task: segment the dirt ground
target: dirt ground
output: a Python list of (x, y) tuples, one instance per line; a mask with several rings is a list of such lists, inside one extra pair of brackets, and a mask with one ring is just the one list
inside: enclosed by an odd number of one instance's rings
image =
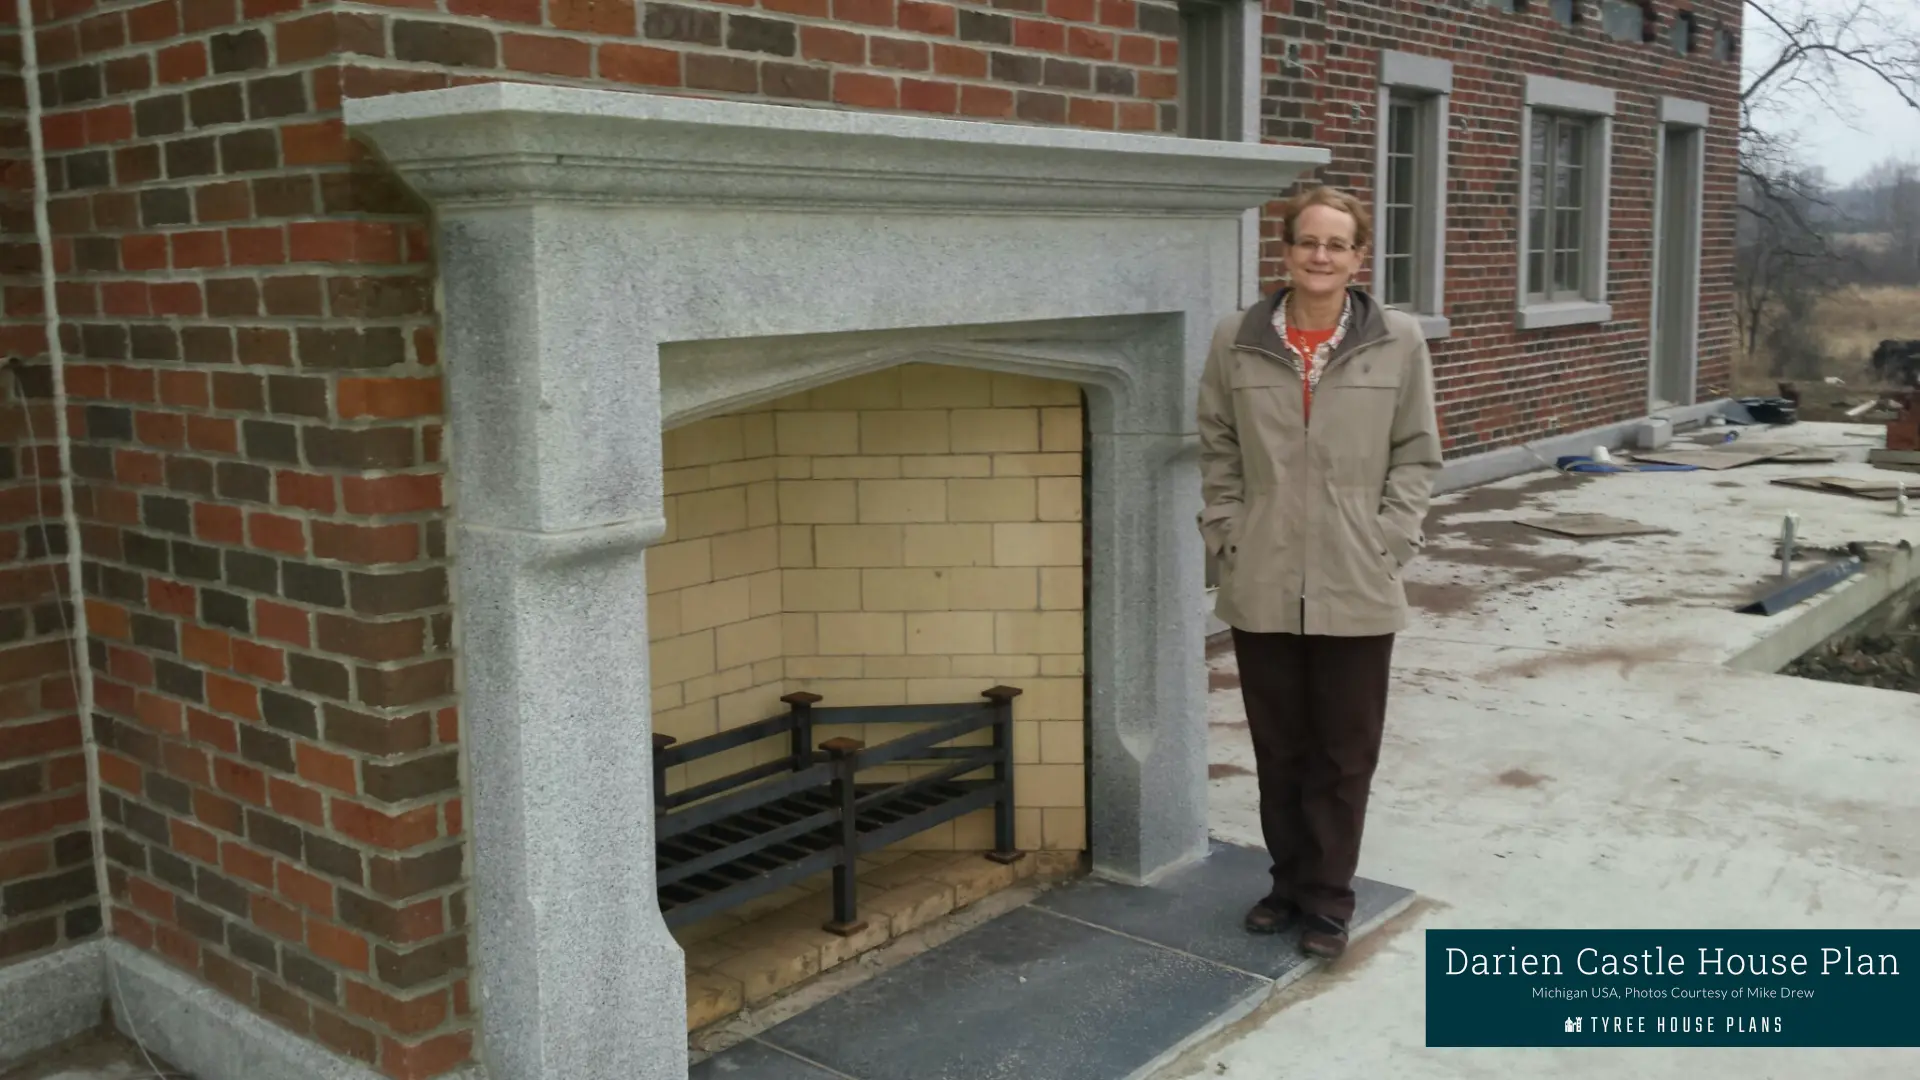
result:
[[(1872, 378), (1867, 362), (1882, 340), (1920, 340), (1920, 287), (1873, 286), (1843, 288), (1824, 304), (1817, 315), (1819, 337), (1825, 344), (1826, 361), (1819, 377), (1792, 380), (1801, 402), (1796, 412), (1801, 420), (1817, 422), (1881, 422), (1890, 417), (1882, 415), (1848, 418), (1845, 410), (1877, 396), (1901, 392), (1901, 388), (1885, 385)], [(1779, 378), (1768, 374), (1764, 357), (1736, 357), (1733, 396), (1779, 396)], [(1829, 375), (1841, 379), (1843, 386), (1831, 386), (1822, 380)]]
[(1828, 643), (1795, 660), (1781, 673), (1825, 681), (1898, 690), (1920, 694), (1920, 601), (1916, 601), (1901, 625)]

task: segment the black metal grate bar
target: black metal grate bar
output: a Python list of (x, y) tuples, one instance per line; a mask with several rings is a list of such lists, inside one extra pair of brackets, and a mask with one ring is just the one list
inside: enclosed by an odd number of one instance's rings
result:
[(997, 793), (995, 787), (980, 781), (980, 786), (966, 789), (966, 793), (932, 811), (920, 815), (904, 817), (897, 816), (889, 823), (874, 822), (874, 828), (868, 829), (868, 820), (876, 815), (862, 815), (859, 852), (865, 854), (880, 850), (933, 826), (995, 804)]
[(943, 722), (962, 712), (983, 715), (982, 723), (991, 722), (992, 704), (984, 702), (979, 704), (946, 704), (816, 707), (812, 709), (812, 721), (816, 728), (834, 725), (890, 724), (897, 723), (936, 723)]
[(793, 846), (788, 843), (815, 831), (831, 827), (838, 817), (829, 809), (786, 825), (756, 834), (748, 834), (741, 840), (686, 860), (662, 866), (659, 871), (659, 881), (664, 884), (676, 882), (765, 849), (782, 859), (791, 859), (811, 854), (812, 849)]
[[(663, 737), (655, 742), (656, 778), (668, 768), (782, 734), (788, 744), (778, 760), (748, 767), (664, 797), (657, 789), (656, 861), (658, 902), (669, 926), (686, 925), (825, 872), (833, 872), (834, 916), (824, 929), (840, 934), (859, 930), (855, 858), (988, 806), (995, 811), (996, 852), (1012, 857), (1011, 700), (1018, 690), (996, 687), (987, 703), (816, 708), (812, 694), (789, 695), (792, 712), (676, 746)], [(807, 748), (819, 725), (923, 724), (923, 728), (866, 748), (836, 744), (824, 755)], [(896, 783), (858, 783), (857, 772), (898, 761), (933, 764), (928, 774)], [(986, 728), (994, 733), (991, 746), (941, 746)], [(960, 780), (985, 771), (992, 772), (992, 780)]]
[(838, 858), (837, 853), (829, 851), (817, 854), (746, 881), (735, 882), (669, 906), (663, 903), (663, 916), (670, 927), (690, 924), (727, 910), (747, 901), (830, 870)]
[(766, 777), (792, 773), (792, 766), (789, 758), (773, 762), (765, 763), (669, 794), (664, 801), (669, 809), (680, 807), (720, 793), (743, 787)]
[(992, 726), (994, 719), (991, 712), (969, 708), (968, 714), (935, 727), (912, 733), (860, 751), (856, 754), (857, 768), (864, 769), (917, 755), (940, 744), (981, 729)]
[(672, 746), (655, 752), (656, 761), (663, 767), (671, 767), (716, 754), (763, 739), (791, 732), (796, 722), (793, 714), (787, 713)]
[(660, 822), (657, 835), (663, 838), (673, 837), (700, 827), (718, 822), (745, 810), (766, 806), (804, 789), (826, 785), (831, 781), (832, 769), (824, 763), (799, 772), (790, 773), (752, 788), (669, 814)]
[(920, 777), (879, 788), (861, 797), (856, 805), (862, 808), (893, 797), (909, 795), (940, 784), (953, 778), (993, 764), (992, 748), (982, 748), (982, 758), (960, 760)]

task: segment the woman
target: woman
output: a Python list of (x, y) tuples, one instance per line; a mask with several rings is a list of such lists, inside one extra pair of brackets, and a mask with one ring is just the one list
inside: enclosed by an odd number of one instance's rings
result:
[(1349, 194), (1322, 187), (1297, 196), (1285, 209), (1283, 239), (1289, 286), (1218, 325), (1202, 377), (1198, 403), (1204, 503), (1199, 526), (1221, 570), (1216, 613), (1232, 630), (1257, 771), (1264, 839), (1272, 859), (1272, 889), (1246, 916), (1248, 931), (1274, 934), (1299, 923), (1303, 952), (1332, 959), (1346, 948), (1366, 805), (1381, 743), (1393, 642), (1409, 616), (1400, 572), (1425, 543), (1422, 526), (1442, 457), (1429, 354), (1418, 322), (1350, 284), (1365, 258), (1372, 226), (1366, 209)]

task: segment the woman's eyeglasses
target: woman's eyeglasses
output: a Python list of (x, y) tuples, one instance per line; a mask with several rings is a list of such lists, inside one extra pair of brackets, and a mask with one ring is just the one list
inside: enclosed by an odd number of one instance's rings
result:
[(1310, 239), (1293, 241), (1293, 246), (1311, 250), (1323, 250), (1332, 255), (1342, 255), (1355, 250), (1355, 245), (1343, 240), (1322, 241)]

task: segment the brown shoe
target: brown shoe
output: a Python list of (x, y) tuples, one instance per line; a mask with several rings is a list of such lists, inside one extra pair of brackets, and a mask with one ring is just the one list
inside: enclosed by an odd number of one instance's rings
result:
[(1245, 927), (1251, 934), (1274, 934), (1283, 932), (1291, 927), (1299, 915), (1299, 909), (1291, 902), (1269, 897), (1258, 902), (1250, 909), (1245, 918)]
[(1348, 943), (1348, 929), (1345, 921), (1322, 915), (1312, 915), (1305, 920), (1300, 945), (1304, 954), (1314, 957), (1329, 960), (1335, 959), (1344, 953)]

